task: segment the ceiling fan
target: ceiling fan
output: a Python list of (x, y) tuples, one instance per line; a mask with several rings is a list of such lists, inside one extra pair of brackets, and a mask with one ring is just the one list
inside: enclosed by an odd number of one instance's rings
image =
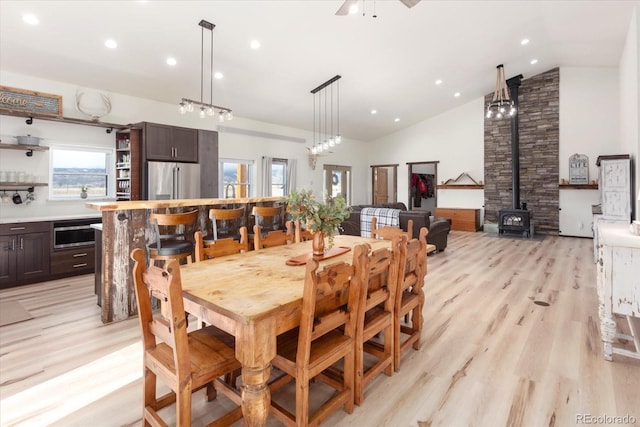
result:
[[(345, 0), (344, 2), (335, 14), (335, 15), (342, 16), (349, 14), (352, 7), (357, 7), (358, 0)], [(417, 4), (421, 0), (400, 0), (406, 7), (411, 8)]]

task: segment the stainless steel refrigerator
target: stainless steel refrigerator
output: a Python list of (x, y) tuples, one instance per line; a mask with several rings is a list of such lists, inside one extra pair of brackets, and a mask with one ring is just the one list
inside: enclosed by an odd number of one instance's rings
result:
[(200, 165), (196, 163), (154, 162), (147, 162), (148, 174), (148, 179), (147, 196), (149, 200), (186, 199), (200, 198)]

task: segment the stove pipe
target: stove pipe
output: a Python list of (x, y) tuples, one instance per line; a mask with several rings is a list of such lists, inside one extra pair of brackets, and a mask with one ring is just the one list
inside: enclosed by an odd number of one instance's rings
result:
[(511, 134), (512, 156), (512, 209), (520, 209), (520, 182), (519, 143), (519, 117), (520, 111), (518, 98), (519, 88), (524, 75), (520, 74), (507, 80), (506, 83), (509, 88), (511, 98), (515, 104), (516, 112), (511, 119)]

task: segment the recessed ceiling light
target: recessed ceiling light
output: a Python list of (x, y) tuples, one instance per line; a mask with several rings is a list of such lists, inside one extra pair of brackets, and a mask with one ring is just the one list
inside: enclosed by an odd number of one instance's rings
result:
[(219, 72), (215, 72), (214, 74), (214, 78), (220, 80), (218, 79), (222, 79), (224, 77), (223, 73)]
[(537, 63), (539, 61), (536, 59), (532, 59), (530, 62), (531, 65), (533, 65)]
[(400, 118), (396, 118), (395, 117), (394, 122), (399, 122), (400, 120)]
[(530, 41), (529, 39), (525, 38), (526, 39), (521, 40), (521, 45), (527, 45)]
[(373, 115), (377, 114), (377, 110), (373, 109), (371, 111), (372, 116)]
[(113, 49), (117, 48), (117, 43), (115, 40), (111, 39), (107, 39), (105, 42), (105, 46), (108, 48)]
[(35, 25), (39, 24), (39, 20), (35, 15), (31, 14), (26, 14), (22, 16), (23, 22), (24, 22), (30, 25)]
[(461, 93), (459, 92), (457, 92), (452, 96), (456, 97), (460, 97), (461, 95)]
[(166, 59), (166, 63), (171, 66), (175, 66), (177, 63), (176, 59), (172, 57), (170, 57)]
[(436, 85), (439, 85), (443, 83), (444, 82), (440, 79), (437, 79), (435, 82)]
[(260, 41), (253, 39), (250, 43), (250, 47), (253, 49), (258, 49), (262, 46), (261, 45)]
[(357, 4), (352, 4), (349, 8), (349, 14), (354, 14), (358, 12), (358, 8)]

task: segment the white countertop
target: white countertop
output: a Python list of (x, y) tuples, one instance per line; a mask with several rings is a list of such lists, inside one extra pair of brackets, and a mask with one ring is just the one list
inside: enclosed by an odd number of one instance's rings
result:
[(12, 217), (4, 218), (0, 218), (0, 224), (14, 223), (31, 222), (53, 221), (62, 220), (85, 219), (95, 218), (97, 221), (101, 221), (102, 217), (101, 215), (97, 216), (94, 212), (94, 214), (65, 215), (52, 216), (32, 217), (17, 217), (19, 218)]
[(599, 240), (600, 244), (613, 246), (626, 247), (633, 247), (640, 248), (640, 236), (635, 234), (631, 230), (631, 224), (625, 223), (614, 223), (600, 222), (598, 225)]

